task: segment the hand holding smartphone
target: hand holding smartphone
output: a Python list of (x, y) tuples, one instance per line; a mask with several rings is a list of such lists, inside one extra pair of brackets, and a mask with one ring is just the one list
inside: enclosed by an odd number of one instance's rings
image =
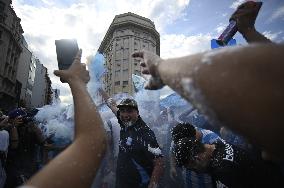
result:
[[(58, 65), (59, 70), (65, 70), (69, 68), (72, 64), (75, 57), (79, 49), (77, 42), (75, 39), (62, 39), (58, 40), (55, 40), (56, 49)], [(67, 82), (61, 79), (60, 79), (62, 83), (66, 83)]]

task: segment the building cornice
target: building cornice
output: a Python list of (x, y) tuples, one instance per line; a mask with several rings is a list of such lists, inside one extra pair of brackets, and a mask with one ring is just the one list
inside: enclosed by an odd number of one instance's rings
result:
[(98, 50), (101, 53), (103, 53), (111, 40), (113, 38), (113, 34), (117, 28), (118, 29), (119, 29), (123, 27), (127, 27), (132, 26), (139, 27), (144, 30), (148, 30), (151, 34), (153, 34), (157, 43), (156, 46), (157, 49), (156, 49), (158, 56), (160, 53), (160, 48), (159, 50), (160, 42), (160, 36), (158, 32), (156, 31), (154, 23), (149, 19), (132, 13), (127, 13), (119, 15), (118, 15), (114, 18), (112, 23), (107, 31), (107, 32)]

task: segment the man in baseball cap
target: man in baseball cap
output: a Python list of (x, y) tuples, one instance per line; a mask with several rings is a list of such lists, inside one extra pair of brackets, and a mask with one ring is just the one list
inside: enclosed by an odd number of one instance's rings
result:
[(100, 90), (101, 94), (109, 107), (113, 112), (116, 116), (120, 125), (121, 129), (120, 133), (119, 152), (117, 161), (116, 184), (116, 188), (130, 188), (134, 187), (139, 188), (153, 187), (157, 186), (163, 170), (163, 163), (161, 150), (158, 144), (154, 133), (146, 124), (142, 119), (139, 114), (138, 106), (136, 101), (131, 98), (126, 98), (121, 101), (118, 105), (102, 90)]

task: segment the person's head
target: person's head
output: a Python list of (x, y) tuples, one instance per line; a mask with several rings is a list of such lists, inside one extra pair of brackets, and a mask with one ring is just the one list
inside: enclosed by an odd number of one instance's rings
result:
[(173, 108), (172, 107), (168, 107), (167, 109), (167, 113), (169, 118), (169, 121), (173, 121), (175, 117)]
[(174, 153), (177, 165), (180, 166), (199, 172), (206, 172), (207, 170), (208, 165), (209, 161), (207, 157), (206, 156), (204, 144), (197, 140), (188, 138), (182, 138), (176, 143), (175, 144), (174, 149)]
[(9, 121), (9, 122), (13, 123), (16, 119), (17, 121), (17, 122), (21, 124), (25, 122), (23, 121), (24, 119), (27, 115), (28, 114), (24, 111), (25, 110), (21, 108), (17, 108), (13, 110), (8, 113)]
[(134, 99), (126, 98), (127, 99), (123, 99), (117, 107), (119, 108), (119, 112), (120, 118), (124, 125), (126, 126), (130, 126), (132, 125), (138, 120), (139, 116), (138, 106), (136, 101)]
[(178, 140), (184, 138), (188, 138), (195, 139), (196, 135), (196, 130), (194, 126), (189, 123), (181, 123), (177, 124), (174, 128), (173, 126), (172, 133), (172, 138), (174, 142), (178, 142)]
[(168, 119), (168, 114), (166, 109), (164, 109), (160, 111), (160, 115), (159, 120), (164, 121), (166, 121), (167, 123)]

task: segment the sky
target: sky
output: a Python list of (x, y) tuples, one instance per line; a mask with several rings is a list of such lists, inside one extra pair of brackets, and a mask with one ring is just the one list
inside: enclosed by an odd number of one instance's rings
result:
[[(53, 75), (53, 71), (57, 69), (57, 61), (54, 41), (58, 39), (67, 38), (73, 38), (78, 40), (79, 47), (83, 49), (83, 63), (89, 55), (95, 55), (100, 44), (115, 15), (130, 12), (149, 18), (154, 22), (157, 30), (160, 34), (160, 49), (162, 58), (177, 57), (210, 50), (210, 41), (219, 36), (228, 24), (230, 16), (234, 11), (238, 5), (246, 0), (145, 0), (141, 1), (133, 0), (12, 0), (12, 4), (18, 17), (21, 18), (21, 22), (24, 32), (24, 36), (31, 50), (40, 60), (43, 65), (48, 68), (48, 72), (52, 82), (52, 87), (60, 90), (60, 99), (64, 102), (68, 103), (72, 101), (71, 93), (67, 84), (61, 83), (59, 79)], [(257, 30), (275, 42), (284, 42), (284, 0), (263, 0), (263, 5), (257, 18), (256, 25)], [(245, 44), (244, 40), (239, 33), (235, 37), (238, 44)]]

